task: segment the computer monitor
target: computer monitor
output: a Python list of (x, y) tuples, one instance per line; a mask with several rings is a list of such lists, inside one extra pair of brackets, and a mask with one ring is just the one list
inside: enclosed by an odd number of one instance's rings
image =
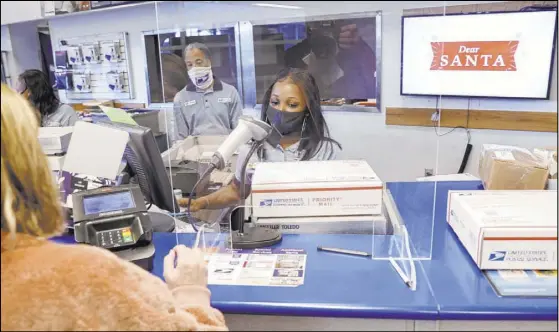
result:
[(150, 128), (113, 122), (98, 122), (97, 124), (128, 132), (129, 134), (129, 141), (125, 151), (125, 158), (128, 164), (127, 168), (134, 182), (138, 183), (147, 202), (155, 205), (161, 209), (177, 213), (181, 211), (173, 193), (173, 189), (153, 133)]

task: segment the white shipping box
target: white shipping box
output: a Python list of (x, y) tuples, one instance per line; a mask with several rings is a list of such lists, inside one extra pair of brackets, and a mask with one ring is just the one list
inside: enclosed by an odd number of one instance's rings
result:
[(39, 132), (38, 139), (44, 153), (47, 155), (61, 154), (67, 152), (70, 142), (74, 128), (75, 127), (40, 127)]
[(480, 269), (485, 270), (516, 269), (557, 270), (557, 191), (507, 191), (449, 191), (447, 220), (461, 242)]
[(368, 215), (380, 215), (382, 211), (382, 200), (383, 184), (368, 164), (361, 160), (339, 160), (337, 161), (308, 161), (268, 163), (257, 163), (252, 181), (252, 200), (253, 216), (257, 218), (278, 217), (333, 216)]
[(387, 235), (390, 229), (389, 224), (385, 216), (381, 215), (375, 216), (339, 216), (303, 217), (281, 218), (257, 218), (255, 224), (258, 226), (277, 230), (283, 234), (359, 234), (382, 235)]

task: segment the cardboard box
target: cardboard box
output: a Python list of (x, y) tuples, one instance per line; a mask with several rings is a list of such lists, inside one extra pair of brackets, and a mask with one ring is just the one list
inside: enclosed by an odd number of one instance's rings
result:
[(541, 190), (545, 188), (548, 176), (547, 164), (538, 156), (526, 149), (511, 146), (489, 145), (483, 145), (482, 148), (479, 169), (479, 174), (485, 189), (490, 190)]
[(557, 190), (558, 168), (558, 158), (557, 147), (550, 147), (546, 148), (534, 149), (534, 154), (544, 160), (545, 164), (547, 165), (548, 171), (547, 189), (552, 190)]
[(39, 130), (38, 140), (41, 145), (43, 152), (47, 155), (63, 154), (67, 152), (70, 142), (74, 128), (75, 127), (40, 127)]
[(519, 269), (552, 270), (557, 269), (557, 191), (449, 191), (447, 221), (478, 267), (483, 270), (506, 269)]
[(345, 161), (321, 161), (257, 163), (252, 181), (252, 200), (253, 216), (257, 218), (268, 217), (297, 217), (367, 215), (380, 215), (382, 211), (382, 199), (383, 185), (381, 181), (368, 164), (364, 161)]

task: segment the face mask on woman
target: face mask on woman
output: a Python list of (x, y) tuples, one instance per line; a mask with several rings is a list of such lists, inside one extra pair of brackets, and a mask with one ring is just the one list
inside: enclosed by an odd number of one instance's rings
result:
[(300, 134), (302, 131), (304, 123), (306, 116), (307, 112), (285, 112), (277, 109), (269, 105), (265, 113), (269, 122), (273, 127), (275, 129), (269, 137), (268, 141), (271, 145), (275, 145), (279, 144), (279, 140), (284, 136), (290, 136), (296, 134)]
[(211, 67), (194, 67), (188, 70), (188, 74), (191, 80), (195, 86), (199, 89), (204, 90), (208, 88), (212, 85), (213, 81), (213, 75)]

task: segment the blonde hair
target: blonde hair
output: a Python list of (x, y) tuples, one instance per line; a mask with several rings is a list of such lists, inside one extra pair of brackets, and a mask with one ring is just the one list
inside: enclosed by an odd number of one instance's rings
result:
[(46, 237), (58, 234), (63, 230), (64, 223), (62, 217), (58, 191), (55, 187), (53, 177), (44, 154), (38, 141), (38, 120), (35, 112), (28, 101), (2, 83), (1, 90), (1, 189), (2, 229), (15, 236), (16, 232), (21, 232), (40, 237)]

